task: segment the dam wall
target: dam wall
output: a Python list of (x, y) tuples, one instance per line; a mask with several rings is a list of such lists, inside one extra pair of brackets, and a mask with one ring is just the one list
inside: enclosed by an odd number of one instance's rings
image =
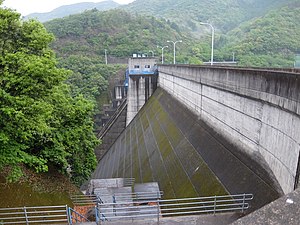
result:
[[(250, 169), (260, 176), (261, 170), (257, 170), (256, 163), (264, 168), (270, 175), (279, 192), (288, 193), (294, 190), (298, 186), (299, 178), (300, 125), (300, 73), (289, 71), (276, 71), (234, 68), (192, 66), (186, 65), (159, 65), (159, 86), (183, 104), (210, 127), (219, 135), (229, 141), (234, 148), (229, 149), (233, 155), (241, 160)], [(245, 157), (250, 157), (254, 162), (250, 162)]]
[(164, 192), (163, 199), (180, 198), (247, 193), (252, 193), (255, 197), (251, 204), (252, 211), (278, 198), (280, 194), (276, 188), (276, 184), (261, 165), (244, 154), (240, 157), (231, 153), (240, 151), (236, 147), (210, 127), (182, 103), (162, 89), (158, 88), (102, 158), (93, 174), (91, 179), (122, 178), (135, 178), (136, 183), (158, 182), (160, 190)]

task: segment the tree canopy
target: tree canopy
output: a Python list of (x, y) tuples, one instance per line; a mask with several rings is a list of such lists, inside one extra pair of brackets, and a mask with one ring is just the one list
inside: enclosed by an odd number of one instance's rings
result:
[(71, 96), (69, 87), (65, 82), (71, 72), (65, 69), (58, 68), (54, 54), (49, 45), (53, 39), (53, 35), (48, 33), (42, 24), (34, 20), (24, 21), (20, 20), (20, 14), (12, 10), (0, 8), (0, 169), (6, 168), (8, 172), (7, 179), (11, 181), (17, 180), (22, 174), (22, 166), (27, 166), (38, 172), (47, 172), (49, 165), (64, 173), (70, 168), (73, 181), (79, 184), (90, 175), (96, 165), (96, 159), (94, 153), (94, 147), (99, 143), (93, 132), (93, 124), (91, 117), (94, 105), (81, 95)]

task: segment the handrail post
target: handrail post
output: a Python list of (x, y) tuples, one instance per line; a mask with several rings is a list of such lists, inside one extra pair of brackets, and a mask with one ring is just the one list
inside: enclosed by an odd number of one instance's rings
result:
[(245, 201), (246, 194), (244, 192), (243, 197), (242, 209), (242, 213), (244, 213), (244, 209)]
[(30, 224), (29, 223), (27, 213), (26, 207), (24, 207), (24, 216), (25, 214), (26, 225)]
[(98, 212), (97, 206), (95, 206), (95, 213), (96, 223), (98, 224), (99, 221)]
[(160, 214), (159, 205), (159, 200), (157, 200), (157, 224), (159, 225), (159, 212)]
[[(115, 194), (114, 193), (112, 197), (113, 199), (113, 203), (117, 203), (116, 202)], [(113, 204), (113, 209), (114, 207), (113, 211), (115, 214), (116, 217), (117, 215), (115, 207), (115, 204)]]
[(216, 194), (214, 197), (214, 216), (216, 212)]
[(68, 225), (72, 224), (70, 222), (70, 214), (68, 205), (64, 206), (66, 207), (66, 213), (68, 224)]
[(72, 208), (68, 207), (68, 211), (70, 224), (71, 225), (73, 224), (73, 219), (71, 209)]
[(26, 207), (24, 205), (23, 210), (24, 208), (24, 214), (26, 222), (26, 225), (30, 224), (29, 223), (27, 213)]

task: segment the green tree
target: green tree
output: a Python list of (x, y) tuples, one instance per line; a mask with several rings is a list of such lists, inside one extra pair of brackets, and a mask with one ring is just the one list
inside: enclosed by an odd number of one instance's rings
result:
[(49, 45), (54, 36), (47, 32), (43, 25), (34, 20), (24, 21), (20, 20), (20, 14), (9, 9), (0, 8), (0, 169), (8, 168), (10, 172), (6, 178), (10, 181), (17, 180), (22, 174), (22, 166), (26, 165), (38, 172), (46, 172), (50, 165), (65, 173), (68, 167), (71, 167), (73, 180), (78, 183), (89, 176), (96, 164), (95, 156), (93, 151), (98, 142), (93, 132), (93, 125), (90, 114), (93, 110), (93, 104), (81, 96), (71, 97), (69, 87), (64, 83), (71, 71), (57, 68), (57, 62)]

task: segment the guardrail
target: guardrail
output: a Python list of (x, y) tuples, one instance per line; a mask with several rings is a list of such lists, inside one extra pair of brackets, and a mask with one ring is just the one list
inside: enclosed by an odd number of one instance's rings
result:
[(132, 187), (135, 183), (135, 178), (124, 178), (123, 182), (124, 180), (124, 187)]
[[(203, 213), (215, 213), (240, 211), (242, 213), (250, 207), (249, 203), (253, 198), (253, 194), (244, 194), (220, 196), (203, 197), (195, 198), (170, 199), (164, 200), (153, 198), (155, 193), (151, 193), (151, 197), (148, 196), (149, 192), (140, 192), (145, 194), (143, 200), (132, 200), (126, 201), (126, 199), (122, 202), (102, 203), (98, 202), (95, 208), (95, 215), (97, 223), (108, 221), (117, 220), (145, 218), (151, 218), (156, 217), (158, 222), (161, 217), (191, 215), (195, 215)], [(72, 225), (73, 223), (90, 222), (86, 217), (80, 214), (68, 206), (42, 206), (38, 207), (3, 208), (0, 208), (0, 225), (9, 224), (63, 224), (61, 223)], [(154, 196), (159, 197), (161, 193), (160, 192)]]
[(241, 211), (243, 214), (245, 210), (249, 208), (249, 203), (247, 203), (253, 199), (253, 194), (240, 194), (236, 195), (216, 196), (207, 197), (195, 198), (172, 199), (168, 200), (159, 200), (160, 206), (160, 211), (163, 216), (184, 215), (189, 214), (208, 213), (212, 213), (214, 214), (220, 212), (237, 211)]
[(195, 215), (205, 213), (212, 213), (212, 214), (224, 212), (230, 212), (239, 211), (243, 213), (249, 208), (249, 203), (253, 198), (253, 194), (239, 194), (237, 195), (217, 196), (193, 198), (172, 199), (164, 200), (143, 201), (135, 202), (126, 202), (108, 203), (98, 204), (96, 208), (96, 220), (98, 223), (108, 221), (124, 219), (151, 218), (156, 217), (158, 221), (160, 217), (176, 216), (191, 215)]
[(96, 218), (96, 222), (98, 223), (106, 221), (121, 220), (127, 219), (148, 218), (158, 217), (160, 215), (159, 210), (159, 205), (157, 200), (155, 200), (150, 203), (149, 201), (130, 202), (114, 203), (98, 204), (97, 208), (95, 206), (96, 214), (95, 212)]
[(73, 195), (72, 194), (71, 199), (74, 205), (94, 205), (92, 204), (96, 205), (98, 203), (102, 203), (102, 200), (96, 195), (85, 195), (81, 194), (83, 195)]
[(25, 225), (34, 224), (68, 224), (70, 225), (77, 222), (82, 222), (84, 221), (89, 222), (88, 219), (83, 216), (66, 205), (64, 206), (48, 206), (30, 207), (8, 208), (0, 208), (0, 225), (9, 224), (27, 224)]
[(142, 192), (124, 193), (115, 193), (112, 195), (99, 195), (97, 196), (101, 199), (107, 199), (112, 196), (113, 202), (127, 202), (131, 201), (135, 202), (136, 201), (147, 200), (151, 200), (155, 199), (156, 200), (161, 199), (161, 198), (163, 195), (163, 191), (159, 191), (157, 192)]
[(72, 195), (71, 198), (74, 205), (90, 205), (99, 203), (102, 204), (104, 199), (111, 199), (113, 203), (114, 202), (122, 202), (127, 201), (125, 202), (143, 200), (160, 199), (163, 195), (163, 191), (158, 191), (160, 192), (143, 192), (123, 193), (115, 193), (111, 195), (107, 194), (91, 195)]

